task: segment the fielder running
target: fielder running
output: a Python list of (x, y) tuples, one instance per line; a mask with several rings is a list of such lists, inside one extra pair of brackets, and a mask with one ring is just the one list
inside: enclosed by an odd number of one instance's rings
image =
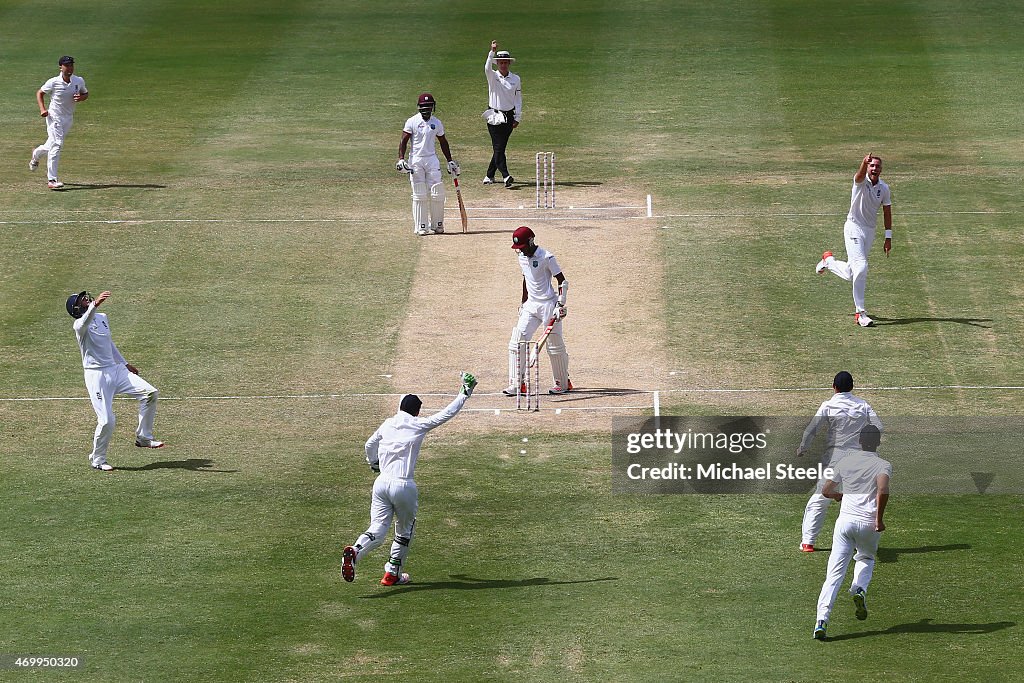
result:
[[(437, 104), (431, 94), (425, 93), (418, 97), (418, 114), (411, 117), (405, 123), (399, 148), (396, 170), (402, 173), (409, 173), (412, 190), (412, 208), (415, 234), (422, 236), (432, 233), (441, 235), (444, 231), (443, 221), (444, 217), (445, 191), (434, 143), (436, 138), (447, 161), (447, 172), (457, 177), (459, 173), (459, 164), (453, 160), (442, 121), (432, 115)], [(413, 141), (408, 163), (405, 157), (409, 139)]]
[[(47, 158), (48, 189), (59, 190), (65, 186), (58, 179), (58, 167), (63, 141), (72, 126), (76, 104), (88, 99), (89, 94), (83, 78), (74, 75), (74, 59), (70, 56), (62, 56), (58, 63), (60, 70), (59, 75), (47, 80), (36, 93), (36, 97), (40, 112), (40, 116), (46, 119), (47, 140), (32, 151), (28, 170), (35, 171), (38, 167), (40, 158), (45, 154)], [(44, 102), (45, 94), (50, 94), (49, 109)]]
[(410, 582), (409, 574), (401, 571), (406, 559), (413, 534), (418, 506), (418, 490), (413, 478), (422, 442), (428, 432), (450, 420), (461, 410), (477, 384), (477, 380), (472, 374), (464, 372), (461, 377), (462, 386), (459, 395), (443, 410), (428, 417), (418, 417), (422, 403), (418, 397), (412, 394), (401, 397), (399, 412), (382, 423), (365, 444), (366, 459), (372, 470), (379, 474), (374, 483), (371, 503), (370, 526), (352, 545), (344, 548), (342, 562), (342, 576), (346, 582), (354, 581), (356, 563), (384, 542), (391, 520), (395, 518), (395, 531), (389, 559), (380, 583), (386, 586), (406, 584)]
[(841, 502), (840, 514), (836, 522), (826, 576), (818, 599), (816, 623), (813, 632), (814, 639), (824, 640), (832, 610), (851, 558), (856, 562), (850, 592), (858, 621), (867, 619), (866, 593), (871, 580), (881, 533), (886, 528), (883, 518), (889, 496), (889, 483), (892, 473), (892, 465), (878, 456), (876, 451), (880, 441), (880, 431), (870, 424), (862, 432), (860, 438), (860, 450), (851, 451), (835, 464), (833, 473), (825, 485), (823, 494)]
[(94, 301), (87, 291), (71, 295), (66, 302), (66, 309), (75, 320), (73, 326), (82, 356), (85, 382), (93, 408), (97, 416), (97, 425), (94, 435), (94, 447), (89, 457), (92, 468), (108, 472), (114, 469), (105, 459), (115, 424), (115, 417), (112, 402), (115, 394), (126, 394), (139, 399), (139, 423), (136, 432), (136, 447), (161, 448), (165, 443), (153, 439), (153, 427), (157, 406), (158, 390), (138, 375), (138, 370), (126, 361), (114, 343), (106, 314), (98, 313), (97, 309), (110, 295), (111, 291), (104, 291)]
[(865, 308), (866, 279), (868, 270), (867, 256), (875, 238), (878, 211), (880, 206), (883, 210), (885, 231), (884, 250), (887, 258), (891, 249), (892, 227), (891, 197), (890, 188), (880, 177), (882, 162), (880, 157), (868, 153), (863, 159), (855, 176), (852, 192), (851, 205), (844, 228), (844, 236), (848, 262), (836, 260), (831, 251), (825, 251), (816, 267), (816, 273), (821, 274), (828, 270), (847, 281), (852, 281), (855, 310), (855, 322), (862, 327), (872, 326), (874, 322), (868, 315)]
[[(519, 318), (512, 332), (509, 344), (509, 386), (502, 392), (508, 396), (517, 396), (517, 389), (524, 391), (524, 375), (530, 359), (521, 353), (520, 342), (530, 340), (539, 326), (553, 323), (546, 345), (553, 376), (554, 386), (549, 390), (549, 394), (564, 394), (573, 389), (568, 372), (569, 360), (562, 333), (562, 320), (567, 314), (566, 302), (568, 289), (568, 283), (554, 255), (535, 244), (535, 233), (528, 227), (522, 226), (513, 231), (512, 248), (518, 252), (518, 262), (523, 274), (522, 295)], [(553, 277), (558, 284), (557, 294), (551, 283)]]
[[(852, 375), (846, 371), (841, 371), (835, 376), (833, 384), (834, 395), (822, 403), (804, 432), (801, 443), (797, 450), (797, 456), (801, 456), (807, 451), (821, 427), (827, 427), (826, 447), (821, 461), (824, 468), (836, 464), (847, 449), (856, 448), (862, 431), (870, 424), (882, 431), (882, 423), (873, 409), (867, 402), (851, 393), (854, 385)], [(824, 524), (831, 500), (822, 493), (827, 480), (823, 478), (818, 481), (815, 492), (806, 504), (802, 525), (802, 537), (800, 550), (804, 552), (815, 552), (814, 543)]]

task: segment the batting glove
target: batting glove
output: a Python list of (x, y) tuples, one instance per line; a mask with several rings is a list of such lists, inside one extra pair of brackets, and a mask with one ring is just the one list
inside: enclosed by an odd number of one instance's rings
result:
[(448, 173), (457, 177), (460, 173), (460, 168), (458, 162), (454, 160), (448, 162), (447, 167)]
[(561, 320), (567, 316), (567, 307), (564, 305), (558, 305), (555, 310), (553, 316), (557, 320)]
[(411, 173), (412, 169), (404, 159), (401, 159), (396, 162), (396, 171), (403, 173)]
[(477, 378), (472, 374), (467, 372), (463, 372), (461, 378), (462, 384), (461, 393), (468, 397), (472, 395), (474, 389), (478, 382)]

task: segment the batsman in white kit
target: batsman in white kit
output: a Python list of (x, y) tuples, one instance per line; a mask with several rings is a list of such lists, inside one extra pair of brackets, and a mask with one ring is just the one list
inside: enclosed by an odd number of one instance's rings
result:
[[(47, 140), (32, 151), (29, 164), (29, 171), (36, 171), (43, 154), (47, 157), (48, 188), (52, 190), (60, 190), (65, 186), (58, 178), (58, 167), (64, 139), (72, 126), (76, 104), (86, 100), (89, 95), (84, 79), (74, 74), (74, 59), (70, 56), (64, 55), (58, 61), (60, 74), (46, 81), (36, 93), (40, 114), (46, 120)], [(48, 93), (50, 97), (49, 107), (44, 104), (44, 97)]]
[(855, 310), (855, 323), (862, 327), (873, 326), (874, 322), (865, 309), (865, 296), (868, 267), (867, 256), (875, 238), (878, 211), (881, 206), (884, 215), (885, 237), (883, 248), (887, 258), (891, 249), (892, 227), (891, 195), (889, 186), (880, 179), (882, 161), (880, 157), (868, 153), (863, 159), (854, 179), (850, 208), (844, 228), (844, 237), (848, 261), (838, 261), (830, 251), (825, 251), (816, 267), (816, 273), (821, 274), (828, 270), (847, 281), (852, 281)]
[(115, 424), (113, 399), (116, 394), (127, 394), (139, 400), (139, 421), (136, 433), (136, 447), (161, 448), (165, 444), (153, 438), (153, 427), (157, 406), (158, 390), (139, 376), (137, 368), (127, 362), (112, 340), (111, 331), (106, 314), (97, 312), (98, 308), (112, 293), (104, 290), (94, 301), (87, 291), (69, 296), (66, 302), (66, 309), (75, 320), (73, 327), (82, 356), (85, 381), (92, 406), (97, 416), (93, 450), (89, 457), (91, 465), (96, 470), (109, 471), (114, 469), (106, 460), (109, 443)]
[(428, 417), (419, 417), (422, 402), (417, 396), (410, 394), (401, 397), (399, 411), (382, 423), (365, 444), (366, 461), (378, 475), (374, 483), (370, 511), (370, 526), (352, 545), (344, 548), (342, 560), (342, 578), (349, 583), (355, 579), (355, 567), (366, 555), (384, 542), (389, 527), (394, 518), (395, 531), (389, 559), (380, 583), (385, 586), (402, 585), (410, 582), (409, 574), (402, 571), (413, 535), (418, 507), (418, 489), (413, 478), (422, 443), (427, 433), (451, 419), (461, 410), (477, 384), (477, 380), (472, 374), (465, 372), (461, 375), (461, 391), (446, 408)]
[[(534, 232), (528, 226), (521, 226), (513, 232), (511, 249), (518, 251), (518, 262), (523, 274), (522, 296), (519, 319), (513, 329), (509, 344), (509, 386), (502, 392), (509, 397), (525, 391), (524, 376), (528, 364), (538, 360), (526, 358), (520, 342), (529, 340), (541, 325), (551, 326), (546, 346), (551, 366), (554, 385), (547, 393), (557, 395), (567, 393), (573, 389), (569, 376), (569, 359), (562, 332), (562, 320), (568, 315), (566, 306), (568, 283), (554, 254), (536, 244)], [(552, 278), (558, 283), (557, 294), (552, 284)]]
[(867, 619), (866, 593), (871, 581), (881, 532), (886, 528), (883, 519), (889, 496), (889, 484), (892, 473), (892, 465), (877, 455), (881, 432), (870, 424), (860, 435), (860, 450), (850, 451), (837, 462), (823, 490), (824, 495), (841, 502), (840, 514), (836, 522), (826, 576), (817, 602), (817, 614), (813, 635), (816, 640), (826, 639), (828, 623), (852, 556), (855, 566), (850, 592), (858, 621)]
[[(411, 117), (405, 123), (398, 153), (397, 172), (410, 174), (414, 233), (421, 236), (431, 234), (442, 234), (444, 230), (445, 189), (435, 148), (435, 139), (439, 144), (447, 162), (447, 172), (457, 178), (460, 172), (458, 163), (453, 160), (443, 123), (433, 115), (436, 103), (432, 94), (424, 93), (418, 97), (418, 114)], [(413, 143), (408, 162), (404, 159), (410, 139)]]
[[(834, 396), (821, 404), (805, 430), (796, 455), (801, 456), (808, 450), (816, 435), (823, 427), (827, 428), (826, 449), (822, 458), (823, 467), (833, 466), (848, 449), (857, 447), (861, 433), (869, 424), (882, 431), (882, 423), (872, 407), (867, 402), (851, 393), (854, 385), (852, 375), (846, 371), (841, 371), (835, 376), (833, 384)], [(815, 540), (824, 525), (831, 500), (823, 494), (826, 479), (820, 479), (806, 506), (803, 518), (800, 550), (804, 552), (815, 552)]]

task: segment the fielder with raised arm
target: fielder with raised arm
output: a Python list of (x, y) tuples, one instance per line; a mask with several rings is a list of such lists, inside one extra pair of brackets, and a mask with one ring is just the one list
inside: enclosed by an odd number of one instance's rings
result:
[[(441, 235), (444, 231), (445, 189), (435, 148), (435, 139), (439, 144), (447, 162), (447, 172), (457, 177), (459, 173), (459, 164), (453, 160), (443, 123), (433, 115), (436, 103), (431, 93), (422, 93), (418, 99), (418, 114), (411, 117), (405, 123), (399, 148), (396, 170), (401, 173), (409, 173), (412, 190), (412, 208), (415, 234), (422, 236), (432, 233)], [(408, 162), (404, 159), (410, 139), (413, 143)]]
[[(826, 449), (822, 458), (822, 466), (826, 467), (837, 462), (847, 449), (856, 448), (862, 432), (869, 424), (882, 431), (882, 423), (872, 407), (864, 400), (852, 394), (854, 383), (851, 373), (842, 370), (835, 376), (833, 384), (834, 395), (822, 403), (804, 432), (796, 456), (801, 456), (808, 450), (816, 435), (823, 427), (827, 428)], [(823, 478), (818, 481), (815, 492), (806, 505), (803, 518), (800, 550), (804, 552), (815, 552), (814, 543), (823, 526), (831, 500), (822, 493), (827, 480)]]
[(884, 252), (888, 256), (891, 249), (892, 227), (891, 196), (889, 185), (880, 180), (882, 161), (880, 157), (868, 153), (863, 159), (854, 179), (850, 208), (844, 228), (844, 237), (848, 262), (836, 260), (831, 251), (825, 251), (816, 267), (816, 273), (821, 274), (828, 270), (847, 281), (852, 281), (856, 324), (862, 327), (872, 326), (874, 322), (865, 309), (866, 280), (868, 269), (867, 256), (875, 238), (878, 209), (883, 209), (885, 231)]
[(106, 314), (97, 312), (98, 308), (112, 293), (104, 290), (94, 301), (87, 291), (69, 296), (66, 302), (66, 310), (75, 320), (73, 327), (82, 356), (85, 381), (92, 406), (97, 416), (93, 450), (89, 457), (91, 465), (95, 470), (110, 471), (114, 469), (106, 460), (109, 443), (115, 424), (115, 418), (112, 401), (116, 394), (127, 394), (139, 400), (139, 421), (136, 433), (136, 447), (161, 448), (165, 443), (153, 439), (153, 427), (157, 406), (158, 390), (139, 376), (137, 368), (127, 362), (114, 343)]
[(824, 486), (823, 495), (841, 502), (840, 514), (836, 522), (826, 576), (817, 602), (817, 616), (813, 634), (814, 639), (824, 640), (832, 610), (851, 558), (856, 562), (850, 591), (858, 621), (867, 619), (866, 593), (871, 580), (881, 533), (886, 529), (883, 519), (889, 496), (889, 486), (893, 465), (876, 455), (881, 433), (874, 425), (867, 425), (860, 435), (860, 450), (849, 452), (834, 466), (832, 475)]
[[(517, 389), (523, 390), (524, 374), (530, 359), (520, 355), (520, 341), (529, 341), (539, 327), (554, 321), (546, 346), (552, 371), (554, 386), (549, 390), (549, 394), (564, 394), (573, 389), (569, 376), (569, 359), (562, 332), (562, 320), (568, 315), (566, 306), (568, 283), (554, 255), (536, 244), (534, 232), (528, 226), (522, 226), (513, 231), (512, 248), (518, 252), (518, 262), (523, 274), (522, 295), (519, 318), (512, 332), (509, 344), (509, 386), (502, 392), (508, 396), (517, 396)], [(557, 294), (552, 284), (552, 278), (559, 284)]]
[(344, 548), (342, 562), (342, 576), (346, 582), (354, 581), (356, 563), (384, 542), (390, 523), (395, 520), (394, 540), (381, 584), (387, 586), (406, 584), (410, 582), (409, 574), (401, 571), (406, 559), (413, 534), (418, 506), (418, 489), (413, 478), (422, 443), (427, 433), (451, 419), (461, 410), (477, 384), (477, 380), (472, 374), (465, 372), (461, 374), (461, 389), (457, 397), (443, 410), (428, 417), (419, 417), (422, 402), (417, 396), (409, 394), (401, 398), (398, 413), (383, 422), (365, 444), (366, 461), (374, 472), (380, 473), (373, 485), (370, 526), (352, 545)]

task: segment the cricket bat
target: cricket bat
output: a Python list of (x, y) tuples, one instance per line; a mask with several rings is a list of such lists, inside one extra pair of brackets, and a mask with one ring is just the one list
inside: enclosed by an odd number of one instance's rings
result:
[(537, 344), (535, 355), (531, 358), (528, 359), (528, 367), (531, 367), (536, 364), (539, 358), (540, 351), (542, 350), (558, 318), (553, 317), (545, 328)]
[(458, 177), (454, 177), (453, 180), (458, 202), (461, 218), (462, 230), (463, 234), (468, 232), (468, 217), (459, 185)]

